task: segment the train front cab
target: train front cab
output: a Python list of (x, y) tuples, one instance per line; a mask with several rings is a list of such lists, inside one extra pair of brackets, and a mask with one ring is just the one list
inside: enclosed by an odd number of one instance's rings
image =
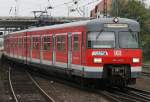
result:
[(84, 67), (85, 73), (84, 72), (85, 77), (92, 78), (99, 78), (107, 80), (112, 83), (115, 84), (135, 84), (136, 80), (137, 77), (139, 79), (142, 68), (142, 52), (140, 48), (139, 47), (139, 24), (134, 21), (130, 20), (125, 22), (122, 18), (119, 23), (119, 20), (117, 23), (112, 21), (111, 23), (104, 23), (99, 26), (104, 26), (98, 31), (89, 31), (87, 34), (87, 42), (86, 59), (86, 63), (88, 67)]

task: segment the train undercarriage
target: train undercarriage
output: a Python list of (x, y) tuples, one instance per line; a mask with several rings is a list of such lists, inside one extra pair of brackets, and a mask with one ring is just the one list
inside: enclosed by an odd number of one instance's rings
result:
[(130, 65), (118, 65), (106, 64), (108, 65), (104, 65), (104, 67), (103, 78), (108, 81), (109, 84), (111, 85), (124, 86), (134, 84), (136, 83), (136, 79), (132, 78), (131, 77), (131, 69)]

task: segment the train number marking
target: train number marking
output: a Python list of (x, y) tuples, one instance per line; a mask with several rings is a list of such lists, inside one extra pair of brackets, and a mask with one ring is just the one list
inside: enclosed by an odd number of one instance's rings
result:
[(115, 50), (114, 53), (115, 56), (121, 56), (122, 54), (121, 50)]

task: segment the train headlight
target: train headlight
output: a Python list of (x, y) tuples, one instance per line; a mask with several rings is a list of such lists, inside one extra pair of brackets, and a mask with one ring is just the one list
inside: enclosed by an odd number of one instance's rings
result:
[(133, 58), (132, 62), (133, 60), (133, 63), (139, 63), (140, 61), (140, 59), (138, 58)]
[(102, 58), (94, 58), (94, 63), (102, 63)]

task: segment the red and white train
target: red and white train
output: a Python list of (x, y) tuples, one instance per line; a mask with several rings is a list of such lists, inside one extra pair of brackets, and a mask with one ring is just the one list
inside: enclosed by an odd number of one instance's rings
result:
[(6, 37), (5, 35), (4, 46), (4, 56), (8, 57), (9, 59), (17, 61), (22, 63), (39, 67), (50, 72), (57, 72), (60, 74), (65, 74), (69, 76), (76, 77), (93, 80), (97, 79), (101, 79), (116, 83), (123, 83), (126, 85), (133, 84), (136, 82), (136, 78), (139, 78), (141, 73), (142, 67), (142, 51), (139, 46), (139, 32), (140, 30), (139, 23), (133, 20), (128, 19), (124, 18), (101, 18), (92, 20), (75, 22), (50, 26), (40, 27), (9, 33)]

